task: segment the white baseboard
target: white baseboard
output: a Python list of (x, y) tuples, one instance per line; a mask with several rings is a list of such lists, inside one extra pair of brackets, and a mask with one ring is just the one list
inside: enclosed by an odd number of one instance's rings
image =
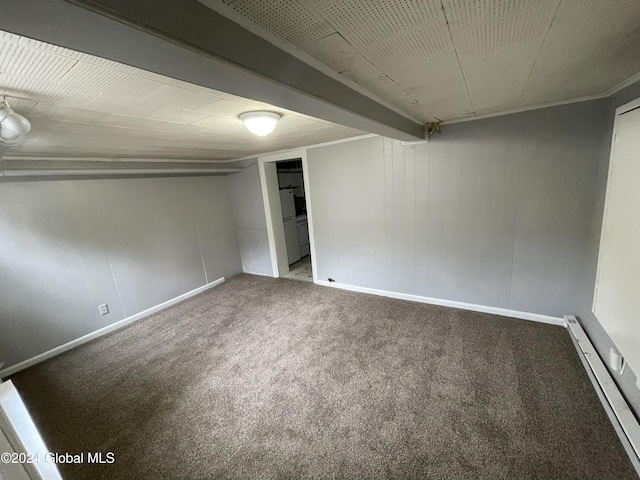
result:
[(243, 266), (243, 273), (245, 273), (253, 275), (269, 277), (273, 277), (273, 276), (272, 272), (267, 273), (261, 272), (253, 271), (249, 269), (245, 269)]
[(576, 317), (572, 315), (566, 315), (565, 318), (569, 332), (573, 341), (579, 357), (604, 408), (632, 464), (640, 477), (640, 424), (625, 399), (606, 367), (603, 361)]
[(194, 296), (218, 285), (224, 282), (226, 278), (222, 277), (214, 281), (155, 306), (114, 323), (45, 352), (16, 364), (8, 367), (0, 371), (0, 378), (4, 378), (62, 353), (127, 325), (171, 306), (190, 297)]
[(317, 284), (330, 287), (357, 292), (416, 302), (449, 307), (497, 315), (533, 321), (566, 327), (566, 323), (564, 319), (555, 317), (494, 307), (447, 300), (402, 293), (369, 288), (327, 281), (325, 280), (319, 280)]

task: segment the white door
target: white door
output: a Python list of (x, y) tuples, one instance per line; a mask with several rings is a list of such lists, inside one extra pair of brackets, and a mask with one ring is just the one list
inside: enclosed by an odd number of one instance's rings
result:
[(22, 456), (32, 461), (19, 464), (9, 463), (5, 461), (0, 461), (0, 479), (4, 478), (14, 480), (62, 480), (55, 463), (46, 460), (48, 451), (19, 394), (11, 381), (0, 383), (0, 452), (12, 456), (18, 457)]
[(640, 298), (638, 294), (640, 287), (640, 218), (637, 213), (640, 202), (640, 99), (630, 106), (619, 108), (616, 115), (612, 144), (604, 214), (599, 252), (598, 267), (593, 309), (595, 315), (617, 348), (636, 375), (640, 374)]

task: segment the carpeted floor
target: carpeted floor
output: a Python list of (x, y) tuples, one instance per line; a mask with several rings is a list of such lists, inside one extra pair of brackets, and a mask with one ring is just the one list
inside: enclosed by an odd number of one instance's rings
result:
[(64, 478), (73, 479), (361, 478), (610, 479), (637, 478), (584, 372), (567, 332), (563, 328), (508, 318), (348, 292), (296, 281), (241, 275), (217, 287), (162, 312), (13, 376), (50, 449), (59, 452), (115, 452), (115, 463), (104, 465), (61, 465)]

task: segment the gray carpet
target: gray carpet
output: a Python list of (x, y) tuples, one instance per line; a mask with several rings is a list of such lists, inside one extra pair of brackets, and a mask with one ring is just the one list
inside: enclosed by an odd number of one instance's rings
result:
[(567, 332), (563, 328), (508, 318), (348, 292), (295, 281), (240, 275), (224, 284), (151, 317), (13, 376), (50, 449), (60, 452), (115, 452), (114, 465), (61, 465), (65, 479), (362, 478), (484, 478), (488, 479), (565, 478), (621, 479), (637, 478), (584, 372)]

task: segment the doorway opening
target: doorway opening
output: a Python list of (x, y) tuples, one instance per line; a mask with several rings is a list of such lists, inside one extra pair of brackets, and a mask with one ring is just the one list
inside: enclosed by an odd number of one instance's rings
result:
[(258, 161), (266, 217), (273, 276), (277, 277), (317, 283), (317, 275), (314, 269), (316, 263), (312, 213), (310, 200), (309, 177), (306, 150), (302, 149), (259, 157)]
[(313, 270), (310, 253), (310, 242), (308, 226), (307, 208), (304, 184), (302, 159), (296, 159), (276, 162), (281, 209), (287, 254), (287, 260), (290, 272), (280, 275), (284, 278), (313, 282)]

